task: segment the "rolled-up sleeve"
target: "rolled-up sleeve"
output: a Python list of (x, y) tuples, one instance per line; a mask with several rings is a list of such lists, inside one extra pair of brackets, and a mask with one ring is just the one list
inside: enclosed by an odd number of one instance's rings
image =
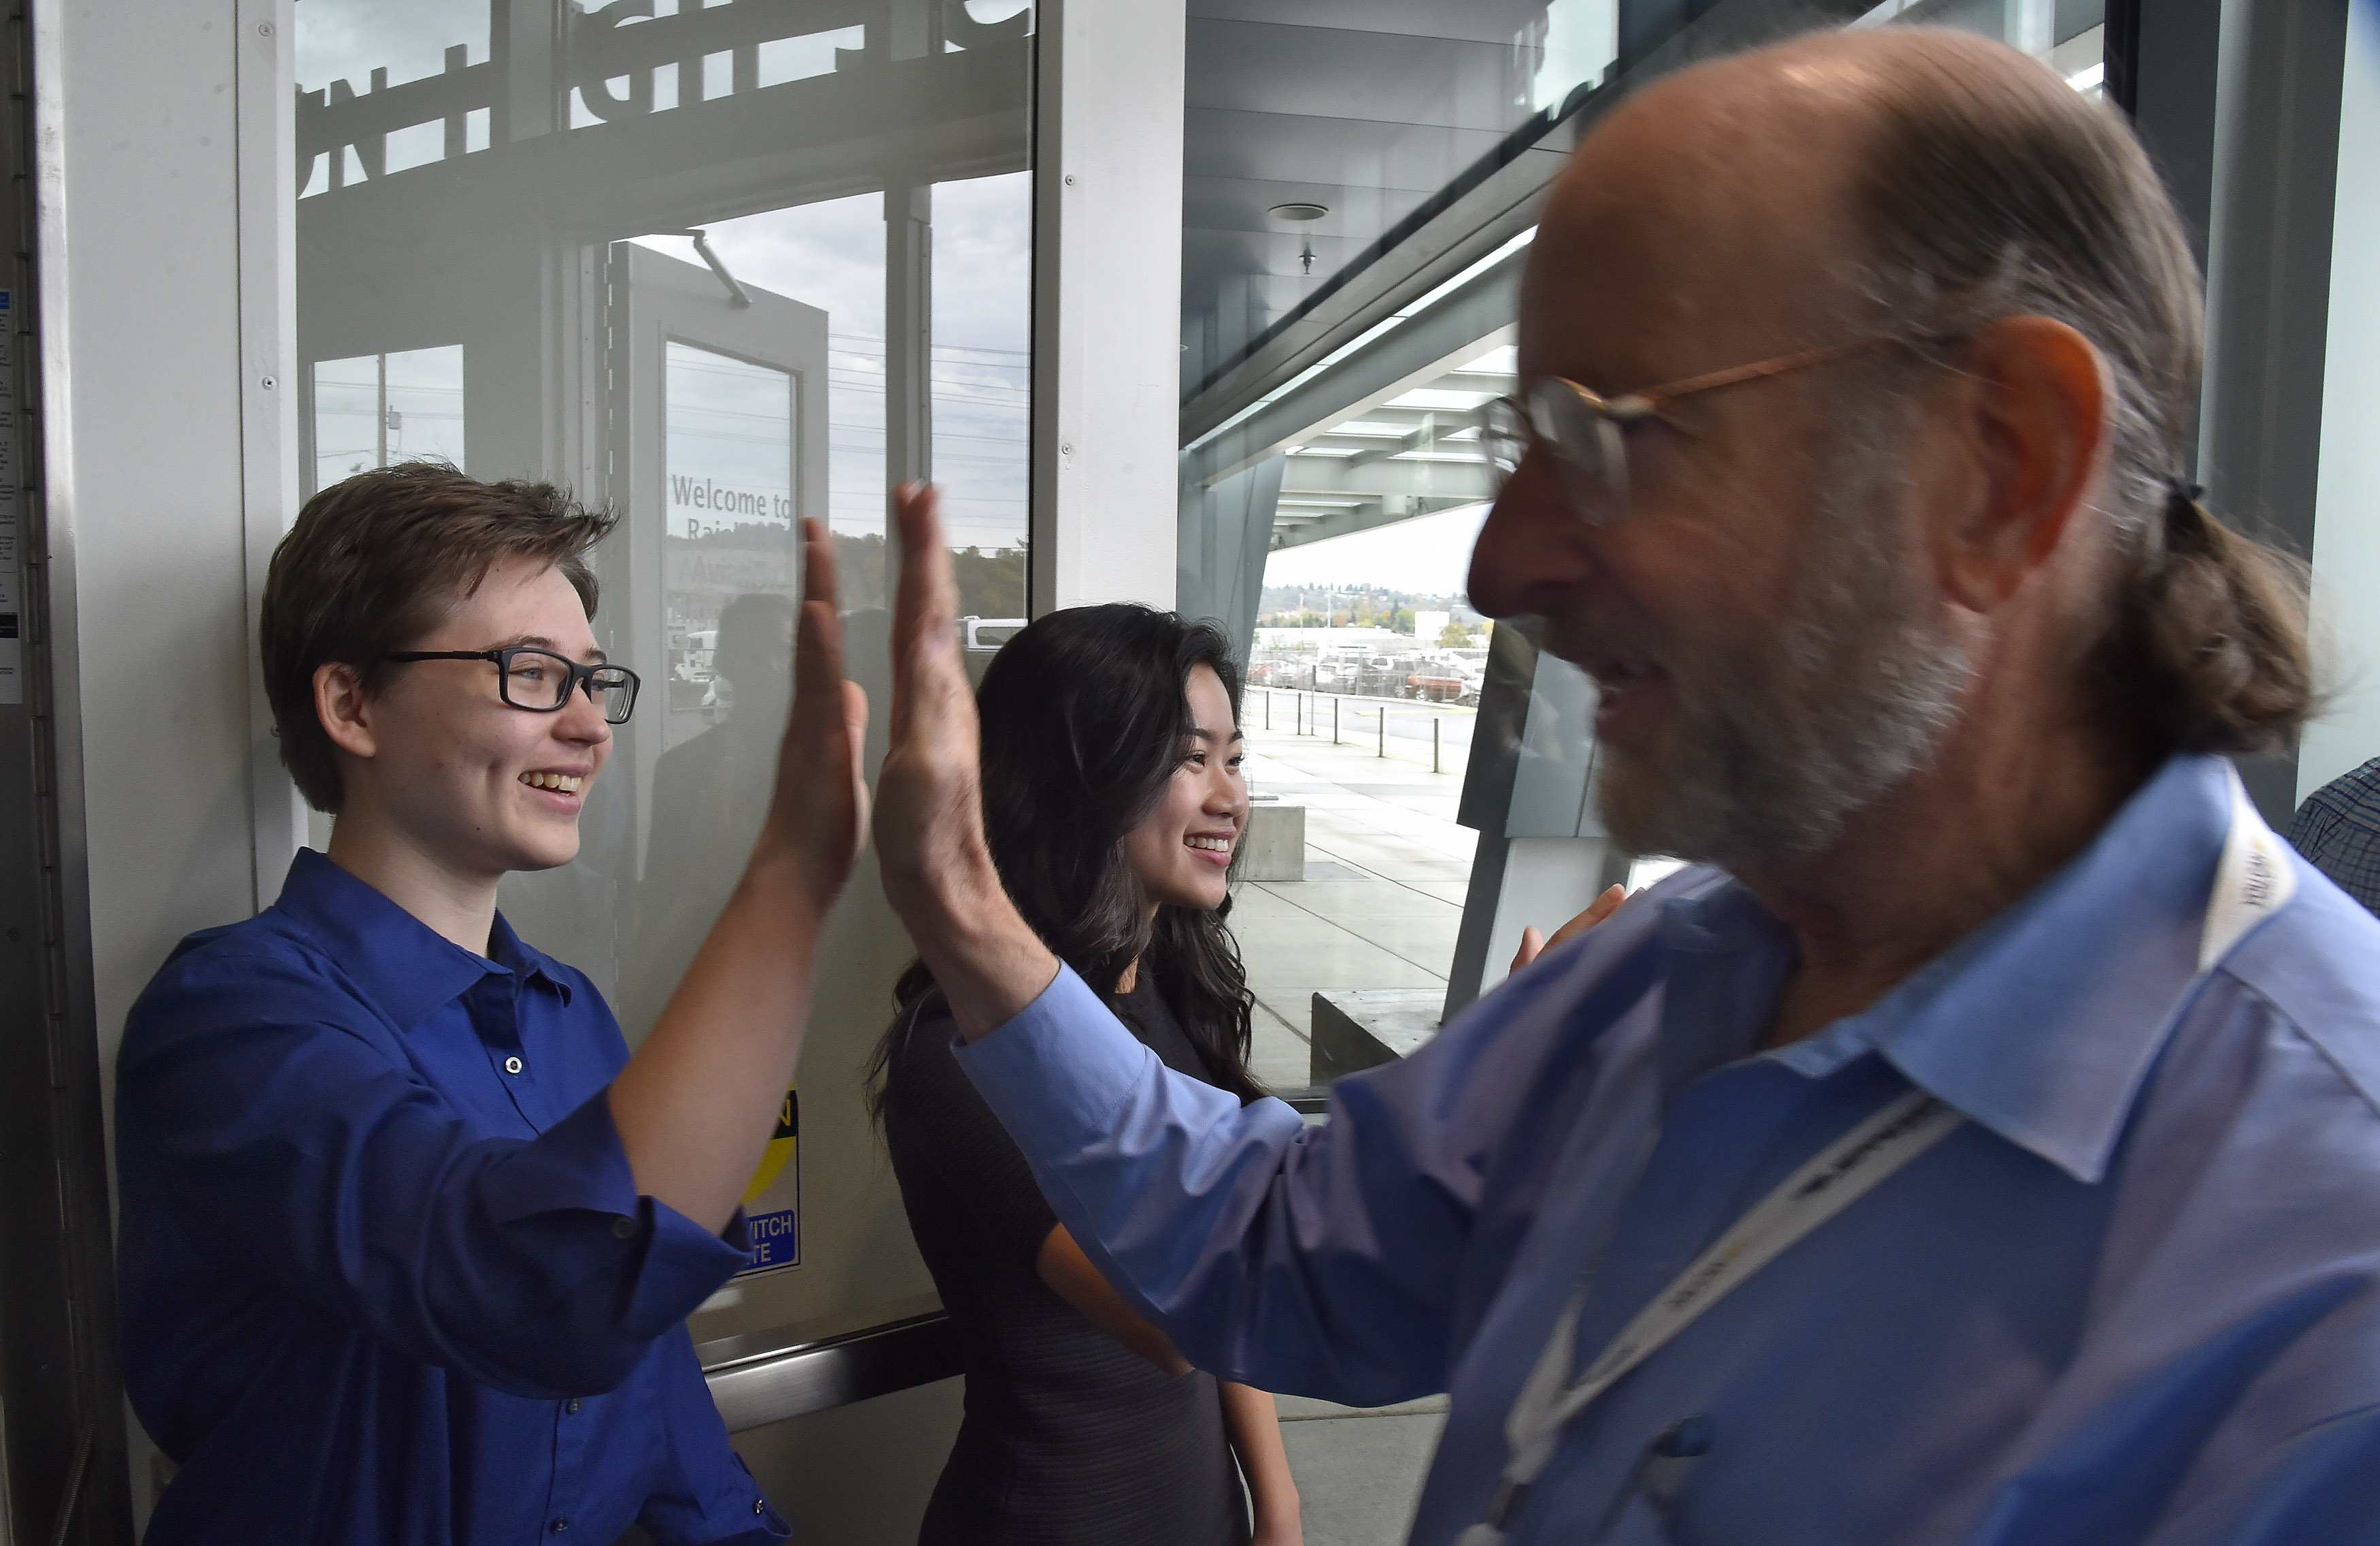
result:
[(1232, 1095), (1166, 1069), (1069, 969), (1016, 1019), (959, 1053), (960, 1062), (1026, 1153), (1054, 1210), (1110, 1277), (1203, 1369), (1265, 1388), (1374, 1406), (1444, 1388), (1457, 1265), (1470, 1224), (1476, 1170), (1437, 1163), (1420, 1129), (1426, 1075), (1397, 1067), (1341, 1084), (1330, 1123), (1310, 1130), (1286, 1103), (1266, 1099), (1243, 1106)]
[(745, 1260), (740, 1213), (724, 1239), (638, 1191), (602, 1090), (534, 1138), (483, 1138), (407, 1065), (390, 1029), (301, 965), (262, 953), (164, 973), (135, 1009), (119, 1063), (119, 1137), (208, 1249), (221, 1251), (418, 1358), (517, 1394), (548, 1397), (601, 1393), (624, 1379), (657, 1337), (674, 1326)]

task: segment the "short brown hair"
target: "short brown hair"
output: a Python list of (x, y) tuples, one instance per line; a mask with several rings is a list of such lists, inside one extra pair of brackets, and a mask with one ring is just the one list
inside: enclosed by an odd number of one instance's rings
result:
[(495, 563), (520, 556), (559, 567), (593, 617), (599, 589), (583, 555), (616, 524), (611, 512), (588, 509), (554, 484), (517, 481), (482, 482), (440, 462), (410, 462), (353, 476), (310, 498), (273, 555), (262, 601), (260, 633), (265, 690), (274, 717), (281, 759), (310, 806), (335, 814), (343, 795), (335, 750), (317, 714), (312, 681), (319, 666), (332, 662), (355, 667), (368, 694), (376, 690), (387, 669), (382, 658), (430, 632), (448, 609), (475, 591)]
[(2107, 489), (2103, 508), (2118, 531), (2121, 570), (2091, 663), (2100, 704), (2154, 749), (2244, 753), (2285, 748), (2317, 704), (2304, 619), (2305, 568), (2297, 559), (2208, 517), (2187, 463), (2201, 373), (2201, 285), (2178, 212), (2130, 127), (2035, 64), (2016, 71), (1963, 68), (1960, 52), (1998, 49), (1978, 40), (1937, 34), (1937, 46), (1903, 52), (1872, 96), (1879, 116), (1856, 185), (1856, 209), (1885, 308), (1915, 334), (1953, 334), (2021, 313), (2046, 316), (2074, 326), (2102, 353), (2112, 377)]

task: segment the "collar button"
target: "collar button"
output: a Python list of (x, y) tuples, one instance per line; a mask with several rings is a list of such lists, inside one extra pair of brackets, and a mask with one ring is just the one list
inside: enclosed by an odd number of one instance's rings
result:
[(522, 1059), (517, 1055), (509, 1055), (504, 1059), (504, 1067), (508, 1075), (518, 1075), (522, 1073), (525, 1065)]

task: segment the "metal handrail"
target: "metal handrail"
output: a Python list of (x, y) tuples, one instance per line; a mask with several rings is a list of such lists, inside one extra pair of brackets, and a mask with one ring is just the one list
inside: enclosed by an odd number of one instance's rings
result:
[(957, 1332), (937, 1300), (929, 1296), (903, 1303), (921, 1307), (909, 1313), (849, 1330), (827, 1330), (815, 1321), (704, 1343), (698, 1350), (710, 1393), (729, 1431), (739, 1432), (950, 1378), (964, 1371)]

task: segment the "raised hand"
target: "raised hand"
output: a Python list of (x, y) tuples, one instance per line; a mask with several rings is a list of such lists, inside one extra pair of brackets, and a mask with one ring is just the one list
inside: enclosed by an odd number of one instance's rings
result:
[(1519, 948), (1511, 969), (1515, 973), (1529, 964), (1544, 950), (1562, 943), (1599, 924), (1618, 910), (1628, 895), (1624, 886), (1615, 883), (1596, 898), (1588, 907), (1564, 924), (1548, 940), (1535, 926), (1525, 927)]
[(648, 1037), (610, 1087), (609, 1106), (638, 1188), (713, 1230), (731, 1218), (771, 1134), (806, 1035), (819, 945), (827, 912), (848, 876), (867, 827), (868, 797), (860, 771), (868, 703), (860, 688), (844, 679), (835, 568), (830, 538), (818, 521), (805, 521), (806, 591), (798, 625), (795, 700), (781, 749), (770, 810), (740, 881)]
[(944, 903), (950, 884), (973, 881), (975, 870), (989, 863), (981, 816), (978, 723), (957, 641), (955, 584), (939, 525), (937, 493), (929, 485), (908, 483), (893, 492), (900, 561), (891, 636), (892, 685), (889, 747), (880, 773), (875, 829), (887, 896), (913, 931)]
[(805, 582), (794, 664), (796, 689), (779, 754), (771, 806), (756, 854), (789, 853), (800, 870), (805, 891), (822, 914), (847, 879), (868, 828), (868, 797), (860, 764), (869, 708), (863, 689), (844, 678), (837, 574), (832, 538), (819, 520), (804, 520)]
[(1057, 963), (1015, 911), (1002, 888), (985, 840), (981, 801), (978, 723), (957, 639), (955, 587), (931, 486), (912, 483), (895, 490), (894, 509), (901, 560), (892, 633), (893, 687), (889, 747), (880, 773), (874, 820), (880, 870), (888, 896), (949, 1000), (962, 1034), (978, 1037), (1014, 1016), (1049, 985)]

